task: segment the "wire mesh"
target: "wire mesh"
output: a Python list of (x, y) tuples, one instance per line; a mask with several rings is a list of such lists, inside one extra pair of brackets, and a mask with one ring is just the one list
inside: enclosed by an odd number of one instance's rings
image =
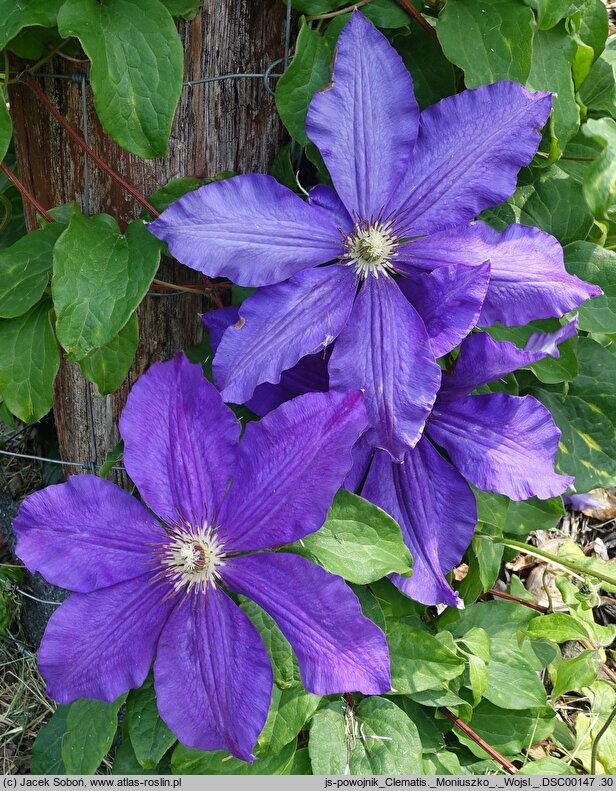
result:
[[(290, 61), (292, 28), (292, 5), (288, 2), (285, 16), (284, 39), (284, 52), (282, 57), (272, 61), (263, 72), (248, 72), (226, 73), (184, 81), (182, 87), (190, 89), (195, 86), (220, 81), (243, 79), (259, 79), (263, 81), (264, 90), (271, 95), (275, 95), (271, 85), (271, 80), (279, 78), (282, 74), (273, 70), (282, 64), (284, 72)], [(90, 459), (79, 461), (58, 459), (0, 449), (1, 456), (77, 468), (89, 473), (96, 474), (104, 465), (99, 460), (93, 410), (93, 395), (91, 382), (86, 381), (87, 400), (85, 406), (90, 432)], [(89, 123), (87, 93), (89, 74), (81, 72), (71, 74), (43, 73), (38, 72), (37, 77), (74, 81), (80, 85), (81, 97), (82, 131), (85, 142), (89, 144)], [(84, 156), (83, 177), (83, 211), (85, 215), (90, 213), (90, 165), (88, 156)], [(174, 297), (181, 296), (181, 292), (148, 292), (148, 297)], [(122, 465), (114, 465), (110, 469), (117, 472), (127, 472)], [(20, 77), (24, 72), (11, 71), (9, 76)], [(25, 425), (23, 431), (37, 424)], [(294, 150), (290, 153), (293, 159)]]

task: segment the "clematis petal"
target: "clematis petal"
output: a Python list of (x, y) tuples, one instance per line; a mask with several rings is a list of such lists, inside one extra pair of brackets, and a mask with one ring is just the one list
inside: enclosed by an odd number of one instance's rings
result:
[[(298, 396), (310, 392), (326, 392), (330, 388), (327, 367), (331, 346), (321, 352), (303, 357), (291, 368), (282, 372), (279, 384), (265, 383), (257, 386), (252, 397), (246, 402), (246, 406), (257, 415), (263, 416), (281, 404)], [(209, 330), (212, 349), (216, 352), (222, 336), (227, 328), (239, 320), (239, 307), (231, 306), (201, 314), (202, 321)]]
[(557, 345), (575, 336), (577, 332), (577, 319), (573, 319), (554, 333), (536, 333), (530, 336), (523, 350), (509, 341), (496, 341), (487, 333), (474, 333), (463, 342), (452, 372), (443, 373), (442, 386), (438, 397), (440, 403), (467, 395), (473, 390), (483, 385), (501, 378), (511, 372), (549, 356), (557, 358), (561, 355)]
[(416, 311), (405, 298), (396, 284), (390, 279), (379, 280), (369, 276), (360, 291), (346, 326), (336, 341), (329, 364), (330, 385), (332, 389), (341, 390), (364, 389), (370, 428), (367, 439), (374, 446), (387, 450), (396, 461), (401, 461), (406, 450), (414, 445), (420, 437), (426, 419), (434, 402), (440, 381), (440, 369), (435, 361), (424, 325)]
[(356, 288), (353, 273), (343, 266), (330, 266), (325, 268), (304, 270), (283, 283), (258, 291), (247, 299), (240, 308), (240, 320), (226, 330), (217, 349), (213, 364), (214, 377), (225, 401), (242, 404), (251, 397), (257, 385), (265, 382), (278, 383), (282, 372), (292, 367), (304, 356), (322, 351), (337, 337), (347, 320), (353, 304)]
[(140, 502), (112, 483), (97, 476), (82, 475), (72, 477), (65, 483), (54, 485), (29, 495), (23, 502), (14, 523), (17, 540), (16, 554), (21, 558), (31, 572), (40, 572), (50, 582), (68, 589), (85, 593), (143, 575), (148, 569), (146, 565), (151, 558), (151, 544), (159, 542), (163, 534), (161, 526)]
[(421, 112), (418, 137), (408, 168), (386, 211), (405, 210), (409, 235), (430, 233), (465, 222), (475, 217), (483, 210), (503, 202), (515, 192), (517, 172), (532, 160), (541, 139), (540, 131), (551, 112), (551, 94), (532, 93), (521, 85), (511, 82), (497, 82), (448, 97)]
[(390, 578), (404, 593), (422, 603), (432, 605), (441, 603), (456, 607), (463, 606), (458, 596), (443, 576), (459, 563), (472, 538), (477, 518), (475, 497), (461, 474), (445, 460), (424, 435), (413, 449), (405, 455), (403, 464), (393, 463), (386, 453), (377, 450), (361, 495), (386, 511), (397, 521), (413, 557), (413, 575), (409, 579), (394, 574)]
[(415, 240), (404, 246), (398, 268), (402, 271), (431, 270), (440, 266), (462, 262), (468, 265), (479, 265), (488, 259), (491, 264), (490, 284), (479, 320), (479, 325), (486, 326), (498, 321), (506, 325), (522, 325), (536, 319), (559, 317), (576, 308), (587, 299), (602, 293), (599, 288), (567, 273), (564, 266), (562, 246), (555, 238), (536, 228), (513, 224), (500, 233), (481, 221), (456, 227)]
[(340, 577), (330, 574), (303, 557), (281, 553), (264, 553), (233, 558), (224, 566), (224, 580), (231, 589), (254, 600), (275, 620), (297, 655), (303, 684), (308, 691), (321, 695), (357, 691), (367, 694), (381, 694), (390, 690), (389, 658), (385, 637), (381, 629), (363, 615), (357, 598)]
[(379, 214), (388, 201), (408, 164), (417, 132), (419, 109), (414, 98), (412, 80), (402, 60), (383, 35), (356, 10), (338, 38), (332, 84), (315, 94), (309, 107), (306, 122), (307, 135), (318, 147), (330, 173), (337, 192), (350, 214), (366, 220)]
[(432, 272), (409, 276), (398, 281), (400, 288), (419, 314), (426, 328), (434, 356), (439, 357), (454, 349), (477, 323), (490, 281), (490, 263), (486, 262), (479, 266), (467, 266), (459, 265), (439, 267)]
[(180, 518), (195, 524), (212, 520), (224, 496), (236, 450), (241, 426), (230, 409), (224, 405), (215, 387), (205, 379), (200, 365), (192, 365), (181, 352), (173, 361), (153, 364), (133, 387), (119, 422), (120, 432), (125, 441), (124, 461), (127, 471), (143, 498), (156, 514), (170, 524), (177, 523)]
[(202, 596), (186, 596), (169, 618), (160, 637), (154, 669), (156, 697), (160, 716), (185, 746), (202, 750), (226, 750), (245, 762), (254, 760), (252, 749), (266, 721), (273, 682), (273, 676), (269, 658), (259, 633), (244, 613), (219, 589), (212, 587)]
[(224, 333), (228, 327), (236, 323), (239, 319), (239, 306), (227, 306), (222, 308), (217, 309), (201, 314), (201, 319), (204, 326), (208, 329), (210, 336), (210, 344), (214, 352), (216, 351)]
[(573, 481), (572, 477), (558, 475), (554, 470), (554, 462), (561, 433), (554, 423), (549, 411), (532, 396), (514, 397), (500, 392), (466, 397), (436, 405), (427, 427), (427, 435), (447, 451), (452, 461), (465, 478), (480, 489), (505, 495), (514, 500), (522, 500), (534, 496), (545, 499), (561, 495)]
[(46, 682), (48, 695), (59, 703), (68, 703), (80, 698), (89, 698), (110, 702), (129, 689), (141, 686), (149, 672), (160, 632), (174, 605), (173, 599), (167, 598), (168, 588), (152, 583), (149, 574), (86, 594), (74, 593), (54, 612), (49, 621), (40, 646), (38, 660), (39, 668)]
[(248, 424), (240, 446), (231, 487), (220, 513), (219, 524), (227, 550), (238, 551), (267, 548), (292, 542), (321, 527), (335, 493), (342, 484), (352, 464), (351, 448), (367, 425), (362, 393), (307, 393), (282, 405), (259, 421)]
[(359, 492), (370, 467), (371, 462), (375, 452), (373, 447), (368, 443), (364, 435), (355, 445), (352, 450), (353, 465), (346, 478), (344, 484), (344, 488), (355, 493)]
[(246, 402), (246, 406), (257, 415), (263, 416), (285, 402), (309, 392), (327, 392), (329, 388), (328, 365), (329, 354), (327, 349), (322, 352), (304, 357), (292, 368), (282, 373), (279, 384), (264, 383), (257, 387), (251, 399)]
[(327, 211), (333, 216), (339, 229), (346, 234), (350, 232), (354, 225), (354, 221), (336, 192), (329, 186), (325, 184), (318, 184), (310, 189), (308, 196), (308, 202), (309, 204), (318, 206)]
[(300, 270), (326, 262), (339, 256), (343, 240), (331, 215), (317, 206), (308, 204), (270, 176), (256, 174), (239, 176), (209, 184), (185, 195), (166, 209), (148, 228), (156, 236), (167, 243), (173, 256), (182, 263), (211, 277), (224, 276), (243, 286), (264, 286), (284, 280)]

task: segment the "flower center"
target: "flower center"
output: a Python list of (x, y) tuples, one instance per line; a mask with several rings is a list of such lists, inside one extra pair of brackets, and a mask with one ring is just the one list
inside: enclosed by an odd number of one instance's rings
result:
[(390, 260), (396, 256), (397, 239), (391, 228), (391, 223), (378, 221), (367, 224), (359, 223), (345, 240), (345, 257), (347, 264), (353, 266), (356, 273), (362, 280), (371, 275), (377, 278), (394, 272), (394, 268)]
[(172, 583), (175, 591), (183, 589), (205, 592), (208, 586), (214, 584), (220, 580), (219, 568), (223, 564), (225, 555), (221, 544), (217, 541), (213, 529), (207, 526), (197, 529), (185, 526), (169, 533), (169, 541), (164, 545), (161, 557), (161, 561), (165, 575)]

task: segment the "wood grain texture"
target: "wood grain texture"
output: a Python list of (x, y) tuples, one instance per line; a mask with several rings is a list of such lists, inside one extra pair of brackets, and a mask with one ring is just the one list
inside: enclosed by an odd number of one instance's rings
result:
[[(184, 87), (166, 158), (146, 161), (124, 152), (104, 133), (96, 117), (89, 87), (87, 91), (89, 142), (92, 148), (145, 196), (175, 177), (192, 175), (204, 177), (226, 170), (238, 172), (267, 172), (284, 136), (276, 112), (273, 97), (266, 91), (262, 79), (240, 78)], [(124, 385), (111, 396), (91, 399), (96, 450), (92, 446), (88, 402), (88, 386), (77, 366), (63, 361), (56, 383), (54, 410), (62, 459), (103, 461), (106, 452), (118, 442), (117, 420), (131, 385), (151, 363), (168, 358), (199, 341), (203, 335), (199, 314), (213, 307), (205, 296), (186, 295), (146, 297), (139, 309), (140, 341), (135, 360)], [(108, 212), (123, 225), (140, 214), (140, 206), (92, 162), (89, 167), (90, 199), (87, 207), (84, 195), (84, 154), (38, 101), (27, 85), (13, 85), (9, 99), (15, 131), (15, 146), (20, 177), (45, 208), (75, 200), (88, 213)], [(284, 54), (285, 5), (280, 0), (207, 0), (195, 21), (178, 23), (185, 50), (185, 79), (190, 80), (232, 72), (259, 73)], [(71, 125), (83, 133), (81, 83), (45, 77), (38, 82)], [(199, 275), (174, 262), (164, 260), (157, 277), (177, 283), (200, 283)], [(86, 67), (57, 58), (48, 65), (49, 73), (71, 74)], [(25, 207), (29, 229), (36, 225), (30, 206)]]

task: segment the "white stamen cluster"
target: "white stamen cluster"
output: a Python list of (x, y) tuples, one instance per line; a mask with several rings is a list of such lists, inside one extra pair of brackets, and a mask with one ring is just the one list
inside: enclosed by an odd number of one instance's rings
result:
[(217, 583), (220, 579), (219, 569), (225, 558), (222, 546), (218, 541), (212, 528), (206, 525), (198, 529), (187, 525), (169, 532), (169, 541), (163, 546), (160, 558), (164, 574), (172, 583), (175, 591), (185, 590), (189, 592), (205, 592), (208, 586)]
[(397, 238), (392, 231), (392, 226), (390, 222), (376, 221), (375, 222), (358, 224), (346, 238), (345, 243), (345, 257), (347, 264), (354, 267), (354, 271), (362, 280), (371, 275), (377, 279), (381, 276), (385, 276), (394, 272), (394, 268), (390, 260), (396, 256)]

